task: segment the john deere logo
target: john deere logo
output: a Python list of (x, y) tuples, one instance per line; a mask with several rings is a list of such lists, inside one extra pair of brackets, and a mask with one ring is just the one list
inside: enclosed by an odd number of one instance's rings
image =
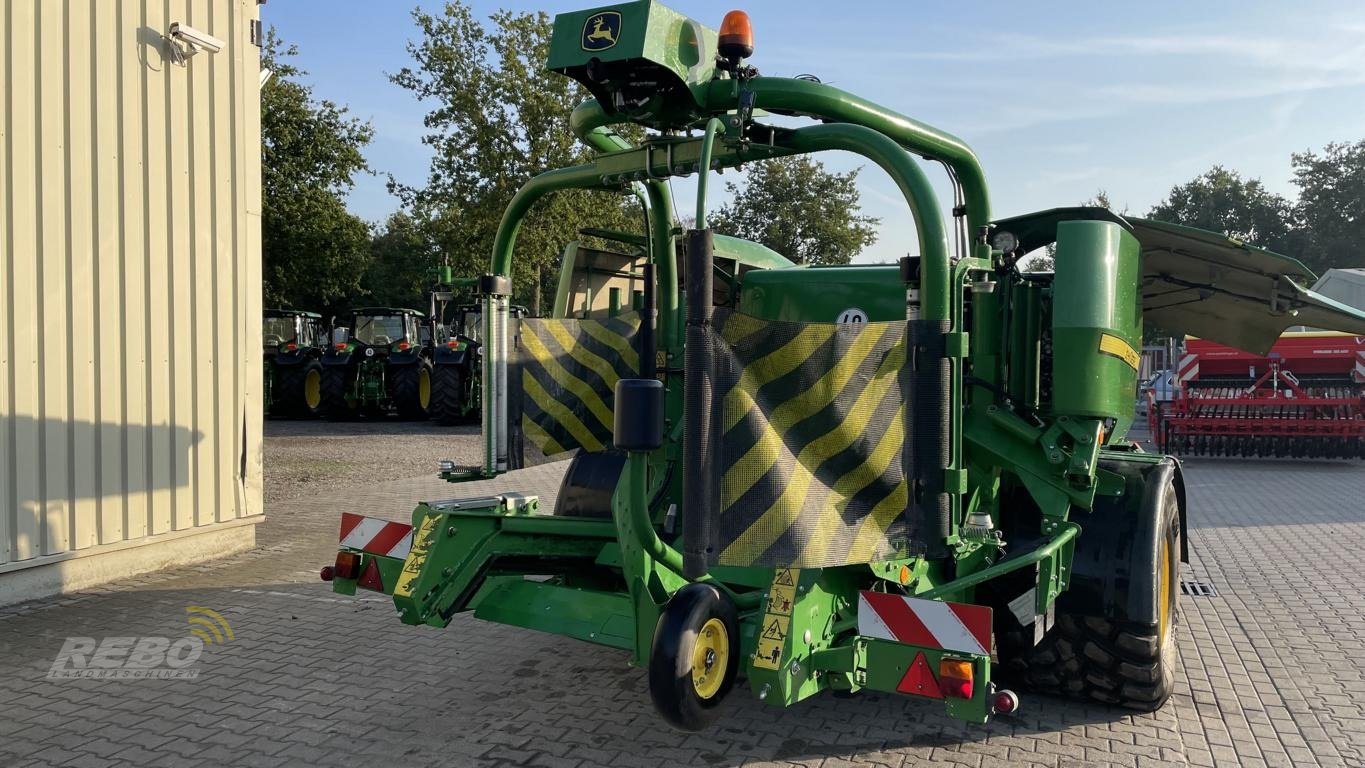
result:
[(622, 18), (620, 12), (610, 11), (605, 11), (590, 16), (585, 23), (582, 35), (582, 49), (589, 51), (600, 51), (608, 49), (616, 45), (621, 27)]

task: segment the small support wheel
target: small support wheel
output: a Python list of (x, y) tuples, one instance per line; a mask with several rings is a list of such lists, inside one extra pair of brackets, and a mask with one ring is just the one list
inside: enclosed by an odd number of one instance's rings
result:
[(731, 601), (712, 585), (694, 582), (677, 591), (668, 602), (656, 626), (649, 664), (650, 695), (657, 710), (670, 725), (685, 731), (700, 731), (715, 718), (719, 704), (732, 687), (737, 676), (739, 660), (739, 630), (736, 610)]

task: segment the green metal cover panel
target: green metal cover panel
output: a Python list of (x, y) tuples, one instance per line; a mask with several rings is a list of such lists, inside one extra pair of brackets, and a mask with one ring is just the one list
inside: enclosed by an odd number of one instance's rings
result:
[(589, 62), (595, 59), (603, 63), (628, 62), (653, 63), (671, 72), (684, 84), (702, 83), (711, 80), (715, 67), (717, 32), (653, 0), (640, 0), (587, 10), (562, 13), (555, 17), (547, 68), (580, 79)]
[(868, 322), (904, 320), (906, 316), (906, 291), (897, 265), (845, 265), (824, 267), (806, 267), (752, 271), (745, 276), (740, 297), (740, 312), (771, 320), (837, 323), (847, 310), (862, 310)]
[(1142, 301), (1146, 322), (1167, 331), (1183, 333), (1264, 355), (1287, 327), (1301, 325), (1353, 333), (1365, 333), (1365, 312), (1308, 290), (1317, 277), (1298, 260), (1245, 244), (1223, 234), (1147, 219), (1123, 217), (1100, 207), (1079, 207), (1054, 209), (994, 222), (994, 231), (1009, 231), (1018, 237), (1024, 253), (1054, 243), (1059, 222), (1089, 220), (1116, 222), (1133, 234), (1142, 246)]
[(735, 260), (742, 266), (764, 269), (774, 269), (789, 268), (797, 266), (781, 254), (759, 243), (727, 235), (715, 234), (713, 240), (715, 258)]
[(1054, 408), (1057, 413), (1099, 418), (1131, 417), (1142, 333), (1142, 317), (1138, 297), (1139, 241), (1115, 221), (1065, 221), (1058, 225), (1052, 321), (1053, 331)]

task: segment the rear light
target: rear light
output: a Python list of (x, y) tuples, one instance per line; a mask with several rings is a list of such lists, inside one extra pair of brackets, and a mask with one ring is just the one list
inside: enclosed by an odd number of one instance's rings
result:
[(334, 577), (342, 579), (356, 579), (360, 570), (361, 557), (358, 553), (342, 551), (337, 554), (333, 571)]
[(396, 346), (399, 351), (404, 351), (408, 350), (411, 346), (409, 342), (405, 341), (400, 341), (402, 342), (398, 342)]
[(995, 712), (999, 714), (1010, 714), (1018, 710), (1020, 704), (1018, 696), (1012, 691), (1008, 690), (999, 690), (994, 694), (992, 705)]
[(453, 339), (446, 341), (446, 346), (451, 349), (456, 350), (461, 349), (463, 345), (460, 341)]
[(334, 345), (334, 349), (338, 351), (344, 351), (348, 346), (348, 342), (339, 342)]
[(958, 659), (944, 658), (939, 661), (939, 684), (944, 697), (954, 698), (971, 699), (973, 694), (974, 666), (972, 662)]
[(287, 351), (296, 351), (298, 347), (296, 343), (288, 343), (285, 347)]
[(321, 568), (320, 577), (322, 581), (329, 582), (333, 580), (335, 575), (335, 571), (333, 566), (325, 566)]

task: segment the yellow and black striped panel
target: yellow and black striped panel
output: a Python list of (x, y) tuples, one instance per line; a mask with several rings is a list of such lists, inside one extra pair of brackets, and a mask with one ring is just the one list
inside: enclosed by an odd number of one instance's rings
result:
[(915, 529), (907, 483), (906, 403), (909, 379), (905, 323), (828, 324), (769, 321), (741, 314), (717, 311), (715, 326), (716, 379), (713, 424), (717, 441), (714, 470), (720, 474), (719, 507), (713, 530), (716, 563), (735, 566), (826, 567), (880, 560), (915, 550), (912, 538)]
[(580, 448), (595, 452), (611, 446), (612, 438), (614, 389), (618, 378), (637, 376), (640, 365), (634, 341), (642, 319), (638, 311), (603, 320), (553, 319), (523, 319), (520, 326), (519, 359), (521, 382), (521, 427), (526, 438), (548, 456)]

